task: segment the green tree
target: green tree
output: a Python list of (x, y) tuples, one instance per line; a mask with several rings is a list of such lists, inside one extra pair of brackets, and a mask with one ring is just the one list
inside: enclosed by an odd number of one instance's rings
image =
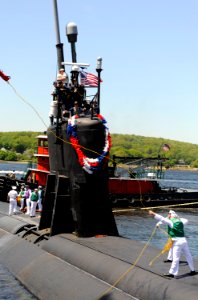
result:
[(5, 160), (7, 153), (8, 152), (4, 150), (0, 150), (0, 160)]
[(5, 159), (7, 161), (17, 161), (17, 154), (16, 153), (11, 151), (7, 151), (7, 153)]

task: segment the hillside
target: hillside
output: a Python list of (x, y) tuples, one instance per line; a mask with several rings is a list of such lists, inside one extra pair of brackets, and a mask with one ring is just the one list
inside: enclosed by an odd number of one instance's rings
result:
[[(169, 158), (169, 163), (168, 161), (169, 166), (173, 166), (177, 164), (182, 164), (189, 165), (192, 167), (198, 167), (198, 145), (184, 142), (182, 142), (160, 138), (147, 137), (135, 135), (117, 134), (112, 134), (112, 141), (113, 147), (112, 145), (111, 155), (115, 154), (119, 156), (136, 156), (151, 157), (155, 157), (159, 155), (163, 157)], [(163, 151), (163, 144), (168, 144), (171, 149), (168, 151)]]
[[(121, 134), (112, 134), (112, 146), (110, 155), (112, 156), (114, 154), (120, 156), (132, 156), (155, 157), (159, 155), (163, 157), (170, 158), (168, 163), (171, 167), (177, 164), (182, 164), (189, 165), (196, 168), (198, 167), (198, 145), (189, 143), (172, 140), (166, 140), (162, 138), (144, 137), (144, 136)], [(37, 143), (36, 135), (44, 133), (34, 132), (0, 132), (0, 160), (9, 160), (13, 161), (24, 160), (31, 160), (34, 152), (36, 151)], [(163, 144), (167, 144), (170, 146), (170, 150), (165, 152), (163, 149)]]

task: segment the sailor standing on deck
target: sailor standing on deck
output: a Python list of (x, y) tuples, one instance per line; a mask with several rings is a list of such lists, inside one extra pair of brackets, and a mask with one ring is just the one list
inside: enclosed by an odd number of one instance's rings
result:
[(12, 186), (11, 192), (10, 190), (8, 194), (9, 202), (9, 215), (11, 215), (16, 212), (17, 208), (17, 202), (18, 192), (16, 190), (16, 186)]
[(20, 201), (20, 211), (23, 211), (24, 207), (25, 197), (25, 187), (23, 186), (21, 186), (21, 189), (19, 193)]
[(30, 217), (35, 217), (36, 213), (36, 209), (37, 203), (39, 197), (38, 196), (38, 189), (34, 189), (34, 190), (31, 195), (31, 204), (30, 213)]
[(27, 184), (25, 192), (26, 204), (27, 209), (26, 214), (30, 215), (28, 214), (30, 214), (31, 203), (30, 199), (31, 197), (31, 190)]
[[(171, 247), (168, 253), (167, 258), (168, 259), (164, 260), (164, 263), (167, 263), (172, 262), (173, 254), (172, 247)], [(176, 215), (175, 211), (171, 210), (170, 210), (167, 217), (165, 218), (170, 218), (170, 215), (174, 217), (175, 215), (176, 217)], [(179, 218), (180, 220), (183, 224), (184, 225), (188, 224), (188, 220), (185, 218)], [(161, 224), (162, 225), (163, 224), (160, 220), (158, 223), (157, 221), (156, 227), (159, 228)]]
[(38, 186), (38, 203), (37, 201), (38, 207), (38, 209), (41, 213), (42, 209), (42, 205), (43, 191), (42, 186)]
[[(194, 275), (196, 274), (193, 261), (191, 254), (189, 250), (188, 243), (184, 235), (184, 225), (183, 223), (178, 216), (174, 211), (169, 211), (168, 216), (168, 218), (166, 218), (158, 214), (157, 214), (150, 210), (149, 215), (153, 216), (156, 220), (160, 221), (164, 224), (168, 224), (168, 234), (171, 238), (173, 242), (172, 251), (173, 258), (171, 266), (168, 274), (164, 274), (164, 276), (169, 277), (173, 277), (174, 279), (174, 276), (178, 275), (179, 267), (179, 262), (181, 254), (181, 252), (183, 252), (185, 256), (190, 269), (191, 270), (190, 275)], [(186, 218), (186, 222), (187, 224), (187, 220)]]

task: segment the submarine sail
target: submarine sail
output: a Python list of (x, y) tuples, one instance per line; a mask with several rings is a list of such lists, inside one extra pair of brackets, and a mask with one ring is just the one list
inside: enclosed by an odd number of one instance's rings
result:
[[(108, 162), (109, 152), (111, 145), (111, 140), (106, 121), (100, 113), (100, 76), (102, 59), (98, 58), (96, 70), (98, 74), (97, 79), (97, 92), (91, 100), (88, 100), (86, 86), (80, 82), (79, 78), (84, 67), (89, 65), (77, 63), (75, 44), (77, 40), (77, 25), (73, 22), (68, 24), (66, 29), (68, 40), (71, 45), (72, 63), (66, 63), (60, 61), (63, 57), (63, 53), (60, 54), (61, 48), (57, 46), (58, 66), (67, 64), (71, 66), (71, 75), (65, 82), (58, 79), (54, 83), (55, 89), (52, 103), (51, 123), (47, 131), (49, 152), (50, 173), (48, 176), (44, 200), (39, 229), (51, 228), (51, 236), (60, 233), (69, 233), (74, 232), (79, 236), (85, 237), (99, 235), (107, 235), (118, 236), (118, 232), (112, 211), (111, 202), (108, 196)], [(57, 45), (61, 45), (58, 33)], [(55, 21), (56, 27), (58, 26), (57, 20)], [(57, 10), (55, 16), (58, 18)], [(79, 108), (75, 111), (75, 106)]]

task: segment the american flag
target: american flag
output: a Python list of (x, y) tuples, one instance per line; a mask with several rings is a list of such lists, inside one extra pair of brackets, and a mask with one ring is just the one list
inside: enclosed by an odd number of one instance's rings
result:
[(170, 150), (170, 146), (167, 144), (163, 144), (162, 149), (165, 151), (169, 151)]
[[(90, 73), (84, 72), (86, 71), (82, 71), (80, 72), (81, 80), (81, 84), (84, 85), (93, 87), (97, 87), (98, 85), (98, 77), (95, 75)], [(102, 80), (99, 81), (102, 82)]]

